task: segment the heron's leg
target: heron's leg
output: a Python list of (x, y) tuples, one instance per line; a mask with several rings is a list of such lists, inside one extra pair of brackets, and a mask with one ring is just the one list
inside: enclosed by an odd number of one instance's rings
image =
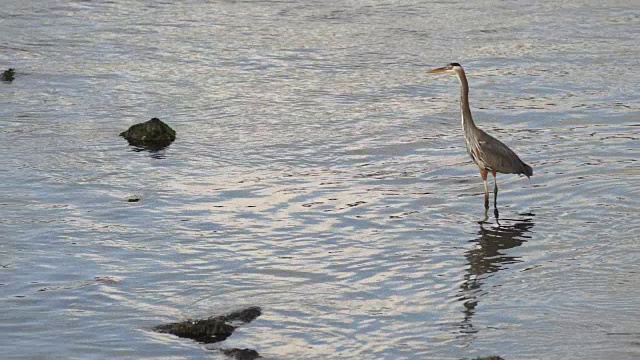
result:
[(480, 169), (480, 173), (483, 181), (484, 189), (484, 204), (486, 209), (490, 208), (489, 207), (489, 201), (488, 188), (487, 179), (488, 171), (484, 169)]
[(479, 224), (485, 224), (488, 219), (488, 210), (490, 209), (486, 208), (485, 208), (484, 212), (484, 216), (483, 216), (482, 220), (478, 221)]
[(497, 182), (496, 171), (493, 171), (492, 169), (492, 174), (494, 178), (494, 214), (497, 220), (499, 213), (497, 207), (497, 199), (498, 191)]
[(497, 201), (498, 189), (497, 182), (496, 171), (492, 171), (492, 174), (494, 178), (494, 207), (497, 208)]

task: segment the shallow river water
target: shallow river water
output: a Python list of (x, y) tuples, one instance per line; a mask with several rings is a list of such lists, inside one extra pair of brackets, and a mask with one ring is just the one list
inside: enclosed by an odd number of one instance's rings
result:
[[(483, 1), (479, 2), (357, 1), (5, 1), (0, 8), (0, 69), (17, 68), (14, 82), (0, 82), (0, 355), (3, 359), (36, 358), (225, 358), (220, 348), (252, 348), (268, 359), (463, 359), (496, 354), (508, 359), (640, 359), (640, 146), (640, 3), (632, 1)], [(458, 109), (459, 84), (453, 76), (428, 74), (426, 70), (456, 61), (465, 66), (471, 89), (471, 105), (477, 125), (512, 147), (535, 170), (532, 178), (498, 175), (500, 217), (483, 222), (482, 181), (465, 151)], [(221, 343), (206, 345), (151, 331), (153, 325), (225, 313), (249, 306), (261, 306), (263, 315)], [(129, 126), (157, 116), (177, 130), (177, 141), (159, 152), (137, 151), (117, 135)]]

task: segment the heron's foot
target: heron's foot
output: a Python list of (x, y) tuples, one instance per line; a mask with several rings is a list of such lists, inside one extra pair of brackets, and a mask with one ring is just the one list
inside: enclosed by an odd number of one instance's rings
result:
[(499, 217), (499, 212), (497, 208), (495, 208), (494, 211), (494, 215), (497, 220)]
[(487, 222), (488, 218), (488, 208), (485, 208), (484, 215), (482, 219), (477, 222), (482, 225), (483, 224)]

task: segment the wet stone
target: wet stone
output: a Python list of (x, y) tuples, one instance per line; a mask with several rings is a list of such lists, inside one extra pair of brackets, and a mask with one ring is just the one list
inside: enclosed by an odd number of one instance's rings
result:
[(223, 319), (219, 317), (193, 321), (189, 320), (183, 322), (166, 324), (155, 327), (154, 330), (163, 333), (169, 333), (184, 338), (189, 338), (205, 344), (218, 342), (224, 340), (232, 334), (235, 329), (235, 327), (226, 323)]
[(14, 80), (15, 73), (15, 69), (11, 68), (8, 68), (10, 69), (4, 71), (0, 77), (1, 80), (6, 82), (10, 82)]
[(154, 330), (161, 333), (169, 333), (184, 338), (189, 338), (207, 344), (223, 341), (233, 333), (237, 325), (251, 322), (261, 314), (261, 310), (258, 306), (245, 309), (234, 312), (227, 315), (212, 317), (200, 320), (190, 320), (156, 326)]
[(159, 150), (171, 144), (176, 138), (176, 131), (157, 118), (153, 118), (146, 122), (133, 125), (127, 130), (119, 134), (123, 137), (128, 140), (130, 145), (141, 147), (153, 150)]
[(254, 320), (261, 315), (261, 309), (258, 307), (249, 307), (249, 308), (233, 312), (225, 316), (224, 315), (224, 319), (229, 322), (234, 322), (238, 321), (244, 323), (248, 323)]
[(252, 360), (257, 359), (261, 357), (257, 351), (250, 349), (241, 349), (233, 348), (231, 349), (222, 349), (221, 351), (227, 356), (236, 360)]

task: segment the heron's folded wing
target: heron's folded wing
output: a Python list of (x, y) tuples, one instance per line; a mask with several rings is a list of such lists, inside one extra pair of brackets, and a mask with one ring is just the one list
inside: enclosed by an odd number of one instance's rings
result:
[(524, 169), (523, 168), (522, 162), (516, 154), (508, 147), (503, 143), (487, 134), (483, 133), (478, 140), (483, 162), (489, 166), (493, 170), (503, 173), (522, 173)]

